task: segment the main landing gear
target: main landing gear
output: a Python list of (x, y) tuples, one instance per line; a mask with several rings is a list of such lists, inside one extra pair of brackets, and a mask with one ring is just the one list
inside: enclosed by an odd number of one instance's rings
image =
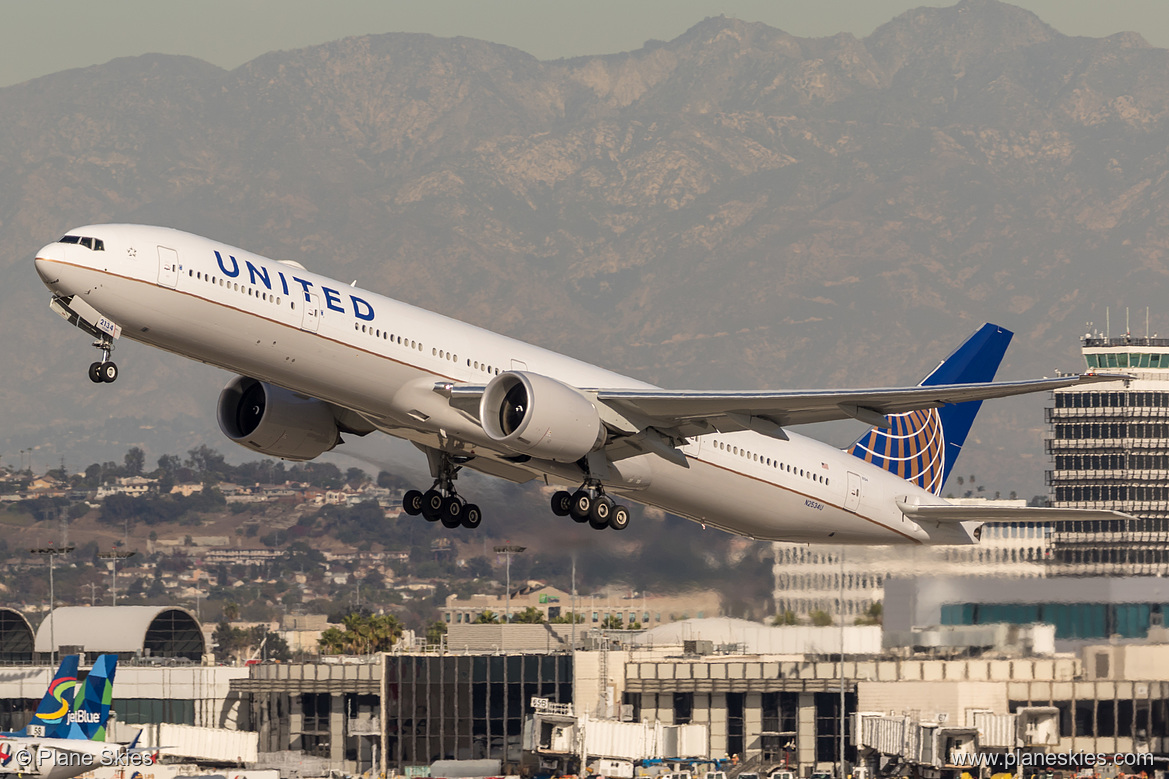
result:
[(112, 383), (117, 379), (119, 372), (117, 365), (109, 359), (114, 347), (112, 340), (100, 339), (91, 344), (102, 351), (102, 361), (92, 363), (88, 372), (90, 380), (95, 383)]
[(615, 502), (604, 493), (602, 485), (598, 482), (587, 482), (574, 493), (562, 490), (555, 493), (552, 498), (551, 505), (553, 513), (559, 516), (569, 516), (578, 523), (588, 522), (591, 527), (599, 530), (607, 528), (622, 530), (628, 527), (630, 516), (628, 508)]
[(478, 506), (467, 502), (457, 494), (453, 484), (466, 459), (458, 460), (453, 455), (428, 449), (427, 454), (435, 480), (431, 488), (424, 493), (417, 490), (409, 490), (404, 494), (403, 507), (407, 514), (414, 516), (421, 515), (430, 522), (440, 521), (444, 527), (453, 529), (460, 526), (473, 529), (479, 526), (483, 517)]

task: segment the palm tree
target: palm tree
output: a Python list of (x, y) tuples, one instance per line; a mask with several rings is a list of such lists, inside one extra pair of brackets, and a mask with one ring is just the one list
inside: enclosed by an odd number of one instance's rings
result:
[(483, 612), (479, 613), (474, 621), (474, 624), (489, 624), (498, 622), (498, 616), (490, 610), (484, 610)]
[(512, 618), (512, 623), (535, 624), (540, 624), (544, 623), (545, 619), (543, 612), (534, 606), (528, 606), (522, 611), (515, 614)]
[(328, 654), (341, 654), (345, 652), (346, 645), (346, 641), (344, 632), (335, 627), (331, 627), (323, 631), (319, 641), (319, 645), (323, 653)]

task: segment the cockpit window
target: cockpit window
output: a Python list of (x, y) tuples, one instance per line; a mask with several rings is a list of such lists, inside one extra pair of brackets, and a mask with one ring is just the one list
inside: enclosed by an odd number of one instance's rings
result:
[(71, 235), (65, 235), (60, 239), (59, 243), (74, 244), (78, 244), (95, 251), (104, 251), (104, 242), (100, 239)]

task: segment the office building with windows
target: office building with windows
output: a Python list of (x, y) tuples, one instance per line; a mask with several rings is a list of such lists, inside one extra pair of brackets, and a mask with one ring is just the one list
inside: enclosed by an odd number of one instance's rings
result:
[(1169, 339), (1127, 336), (1116, 338), (1085, 336), (1081, 345), (1088, 370), (1123, 374), (1131, 379), (1054, 391), (1046, 416), (1051, 431), (1045, 445), (1053, 465), (1046, 475), (1054, 507), (1116, 510), (1134, 518), (1054, 523), (1051, 534), (1050, 574), (1149, 576), (1169, 575)]

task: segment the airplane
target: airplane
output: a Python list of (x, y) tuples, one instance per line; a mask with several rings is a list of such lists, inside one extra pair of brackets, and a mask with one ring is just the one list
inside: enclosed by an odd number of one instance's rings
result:
[[(217, 241), (169, 228), (126, 224), (80, 226), (35, 253), (35, 269), (52, 294), (50, 308), (92, 337), (102, 356), (88, 371), (93, 383), (114, 382), (120, 373), (110, 354), (121, 336), (236, 373), (217, 399), (217, 422), (227, 438), (255, 452), (290, 460), (311, 460), (352, 437), (380, 431), (414, 442), (427, 457), (433, 483), (428, 490), (405, 493), (403, 510), (451, 528), (479, 526), (482, 511), (459, 494), (454, 483), (463, 467), (522, 484), (535, 479), (563, 487), (552, 496), (552, 512), (600, 529), (626, 529), (631, 512), (612, 496), (651, 505), (702, 524), (755, 539), (838, 544), (977, 544), (984, 522), (1116, 518), (1115, 512), (951, 506), (939, 495), (983, 400), (1125, 377), (1092, 374), (1007, 382), (992, 381), (1012, 335), (1000, 326), (984, 324), (916, 387), (850, 390), (728, 391), (668, 390), (314, 273), (293, 260), (273, 260)], [(855, 418), (873, 427), (846, 451), (790, 431), (792, 425)]]
[[(30, 722), (18, 731), (0, 733), (0, 738), (35, 736), (39, 737), (56, 735), (57, 729), (66, 723), (67, 715), (71, 709), (77, 684), (80, 655), (65, 655), (61, 660), (58, 670), (52, 679)], [(0, 770), (11, 760), (11, 754), (0, 749)]]
[[(81, 697), (74, 698), (67, 715), (58, 721), (27, 727), (28, 735), (4, 734), (0, 739), (0, 775), (10, 774), (41, 779), (69, 779), (102, 766), (151, 765), (152, 757), (136, 747), (138, 737), (129, 745), (106, 741), (106, 730), (117, 663), (117, 655), (108, 654), (98, 656), (85, 680)], [(76, 670), (78, 658), (73, 656), (72, 667)]]

